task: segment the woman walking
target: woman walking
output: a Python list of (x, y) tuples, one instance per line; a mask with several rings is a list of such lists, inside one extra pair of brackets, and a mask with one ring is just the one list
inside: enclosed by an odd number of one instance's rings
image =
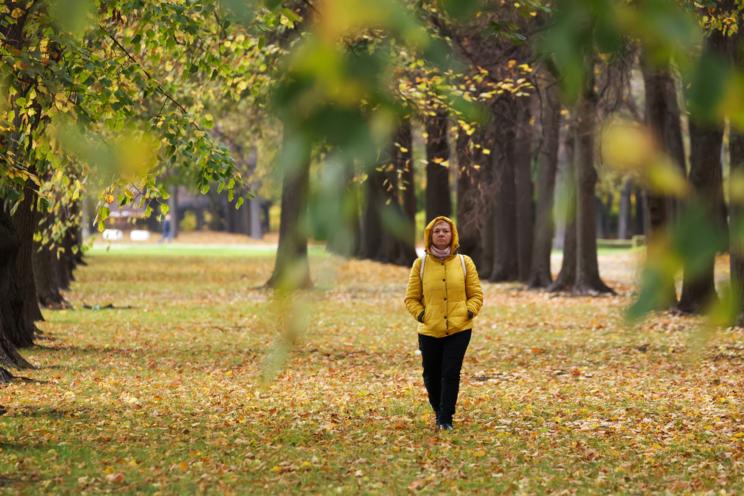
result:
[(456, 254), (459, 246), (457, 230), (452, 220), (442, 215), (432, 220), (426, 227), (424, 233), (425, 255), (415, 261), (411, 270), (405, 298), (406, 307), (410, 314), (421, 323), (418, 339), (422, 358), (424, 382), (431, 405), (436, 415), (436, 424), (439, 429), (448, 430), (453, 429), (453, 417), (458, 394), (462, 362), (471, 337), (473, 319), (481, 309), (483, 296), (475, 264), (469, 256)]

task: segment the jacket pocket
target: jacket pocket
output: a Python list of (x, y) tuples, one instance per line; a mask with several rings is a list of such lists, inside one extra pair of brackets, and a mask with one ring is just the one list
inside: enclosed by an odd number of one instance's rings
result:
[(450, 326), (460, 329), (465, 325), (468, 320), (467, 309), (467, 305), (463, 302), (456, 302), (449, 313), (449, 322)]
[(432, 305), (430, 304), (431, 305), (427, 305), (424, 309), (423, 323), (426, 324), (430, 323), (432, 310)]

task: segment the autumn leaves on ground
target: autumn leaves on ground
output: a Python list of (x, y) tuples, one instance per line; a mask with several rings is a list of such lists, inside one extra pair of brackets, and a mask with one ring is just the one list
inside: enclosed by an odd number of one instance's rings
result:
[(744, 348), (741, 330), (721, 330), (712, 338), (699, 361), (691, 363), (687, 349), (697, 321), (683, 317), (659, 314), (635, 329), (624, 325), (621, 312), (631, 298), (634, 256), (630, 251), (600, 256), (603, 271), (620, 294), (614, 297), (578, 298), (526, 291), (517, 285), (484, 283), (485, 302), (464, 367), (462, 391), (455, 432), (438, 434), (424, 397), (414, 323), (401, 305), (407, 269), (364, 261), (346, 260), (311, 250), (311, 265), (318, 287), (295, 302), (308, 323), (274, 382), (262, 383), (268, 356), (276, 356), (278, 319), (268, 291), (258, 288), (271, 274), (272, 256), (249, 247), (242, 252), (212, 246), (196, 257), (192, 251), (154, 247), (148, 251), (94, 250), (68, 296), (75, 309), (45, 312), (45, 337), (25, 355), (39, 368), (26, 374), (35, 382), (17, 382), (0, 390), (0, 402), (9, 411), (0, 420), (0, 493), (273, 493), (302, 492), (339, 494), (444, 493), (612, 493), (744, 491)]

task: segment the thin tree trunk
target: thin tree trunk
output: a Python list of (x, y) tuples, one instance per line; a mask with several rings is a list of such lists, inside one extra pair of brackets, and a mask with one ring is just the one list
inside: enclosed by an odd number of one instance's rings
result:
[[(737, 316), (736, 323), (740, 326), (744, 326), (744, 203), (741, 198), (731, 194), (732, 200), (730, 206), (730, 265), (731, 283), (737, 298)], [(732, 129), (730, 136), (730, 159), (732, 175), (744, 173), (744, 133)]]
[(518, 279), (526, 283), (529, 279), (531, 268), (531, 258), (533, 243), (534, 219), (534, 208), (532, 172), (532, 145), (533, 129), (530, 122), (531, 118), (530, 100), (526, 97), (516, 101), (519, 106), (515, 147), (515, 178), (517, 245)]
[(396, 140), (401, 146), (399, 160), (399, 168), (402, 164), (401, 181), (402, 191), (401, 195), (404, 215), (408, 223), (408, 230), (404, 241), (407, 245), (412, 247), (415, 256), (417, 230), (416, 225), (416, 213), (417, 209), (413, 154), (412, 128), (410, 119), (406, 118), (402, 123), (398, 131)]
[[(729, 212), (730, 216), (729, 231), (730, 272), (731, 284), (736, 299), (737, 309), (736, 325), (744, 327), (744, 199), (730, 191), (730, 199)], [(730, 172), (731, 177), (741, 177), (744, 172), (744, 133), (732, 125), (729, 138)], [(736, 68), (741, 68), (744, 64), (744, 57), (741, 51), (741, 45), (744, 40), (744, 33), (740, 30), (732, 37), (732, 62)], [(729, 181), (732, 186), (733, 181)]]
[[(718, 207), (722, 199), (722, 167), (720, 158), (723, 135), (722, 129), (718, 126), (706, 126), (690, 120), (690, 129), (691, 159), (690, 181), (699, 200), (696, 208), (704, 209), (705, 218), (713, 225), (723, 228)], [(682, 291), (678, 307), (682, 311), (688, 313), (699, 313), (713, 300), (717, 297), (715, 286), (714, 274), (715, 256), (711, 254), (700, 266), (700, 270), (694, 270), (688, 266), (684, 266)]]
[[(641, 65), (644, 80), (646, 109), (646, 121), (666, 153), (680, 169), (685, 176), (687, 175), (686, 161), (676, 82), (669, 66), (661, 68), (653, 68), (645, 60)], [(680, 206), (676, 200), (668, 197), (663, 197), (664, 207), (666, 211), (666, 223), (671, 222), (678, 217)], [(662, 198), (651, 198), (652, 194), (649, 194), (648, 202), (660, 202)], [(653, 209), (658, 210), (659, 205), (654, 205)], [(651, 228), (656, 227), (650, 221)]]
[(576, 180), (577, 202), (576, 243), (577, 252), (576, 277), (574, 292), (581, 294), (593, 294), (613, 292), (600, 278), (597, 253), (596, 230), (596, 197), (595, 193), (597, 178), (596, 170), (594, 165), (595, 157), (594, 139), (597, 103), (597, 97), (594, 85), (593, 71), (589, 70), (583, 93), (580, 98), (577, 109), (576, 142)]
[(449, 183), (449, 169), (446, 165), (449, 159), (448, 134), (448, 118), (446, 112), (442, 110), (436, 110), (435, 115), (426, 117), (426, 147), (427, 163), (426, 212), (427, 222), (438, 216), (451, 216), (452, 210)]
[(329, 235), (327, 243), (327, 249), (332, 252), (345, 257), (361, 257), (360, 246), (359, 185), (354, 182), (354, 168), (352, 164), (340, 165), (344, 168), (342, 173), (343, 181), (341, 208), (341, 222), (344, 224), (342, 228), (332, 231)]
[[(647, 124), (667, 155), (672, 158), (683, 171), (685, 170), (685, 161), (675, 83), (668, 68), (655, 70), (644, 60), (641, 65), (644, 80), (645, 96), (645, 115)], [(647, 199), (649, 231), (646, 245), (648, 250), (654, 250), (657, 243), (663, 243), (663, 239), (670, 235), (670, 226), (677, 214), (676, 201), (672, 198), (648, 191)], [(656, 277), (662, 277), (659, 301), (660, 308), (667, 308), (677, 304), (674, 273), (659, 273)]]
[(490, 143), (493, 160), (493, 171), (494, 175), (493, 188), (494, 199), (492, 216), (494, 228), (493, 237), (493, 263), (489, 279), (494, 282), (518, 280), (518, 272), (517, 220), (516, 212), (517, 206), (515, 180), (515, 148), (516, 132), (515, 128), (517, 108), (513, 97), (501, 97), (496, 105), (498, 119), (495, 123), (497, 127), (497, 141)]
[(177, 238), (180, 229), (179, 228), (182, 215), (180, 211), (178, 196), (178, 191), (179, 187), (175, 184), (171, 189), (170, 197), (168, 201), (169, 209), (172, 218), (170, 230), (171, 234), (171, 239)]
[(542, 142), (538, 156), (537, 200), (536, 217), (530, 276), (527, 282), (530, 288), (545, 288), (550, 286), (552, 282), (551, 263), (552, 244), (555, 230), (553, 213), (556, 175), (560, 142), (560, 104), (557, 84), (551, 80), (543, 95), (542, 116)]
[(308, 238), (303, 223), (308, 204), (310, 159), (308, 150), (307, 155), (292, 167), (285, 168), (282, 184), (282, 191), (279, 236), (275, 265), (272, 275), (265, 285), (269, 287), (286, 289), (309, 288), (313, 286), (311, 279), (308, 258)]
[(565, 201), (569, 209), (565, 214), (564, 223), (564, 236), (561, 269), (556, 279), (547, 289), (552, 292), (569, 291), (573, 288), (576, 278), (576, 206), (575, 175), (575, 145), (576, 137), (573, 128), (575, 124), (571, 123), (568, 128), (564, 142), (566, 161), (566, 169), (561, 176), (564, 184), (564, 194), (568, 196)]
[[(690, 169), (689, 180), (693, 187), (697, 207), (702, 209), (706, 220), (711, 225), (725, 231), (725, 207), (723, 201), (721, 152), (723, 141), (723, 131), (721, 123), (705, 124), (697, 115), (691, 115), (689, 123), (690, 147)], [(701, 262), (696, 263), (697, 267), (691, 267), (688, 263), (683, 270), (683, 284), (678, 309), (688, 313), (699, 313), (709, 304), (717, 298), (714, 275), (715, 271), (715, 254), (712, 253)], [(721, 32), (715, 31), (706, 38), (703, 50), (703, 55), (723, 57), (727, 52), (728, 40)]]
[(366, 259), (384, 261), (383, 242), (384, 235), (381, 215), (381, 209), (385, 202), (385, 193), (383, 189), (383, 183), (385, 179), (385, 175), (377, 166), (373, 166), (369, 171), (365, 183), (365, 198), (364, 209), (362, 214), (361, 235), (361, 257)]
[(456, 145), (458, 161), (457, 200), (457, 221), (460, 244), (460, 252), (469, 255), (478, 263), (481, 250), (480, 235), (481, 212), (478, 207), (479, 197), (478, 187), (480, 176), (480, 169), (483, 156), (475, 146), (473, 137), (478, 136), (474, 133), (468, 134), (461, 126), (458, 130)]
[(644, 196), (640, 188), (636, 187), (634, 190), (635, 204), (635, 212), (634, 216), (635, 224), (633, 232), (634, 235), (645, 235), (645, 205)]
[(413, 180), (412, 135), (410, 119), (404, 119), (400, 124), (394, 137), (391, 152), (393, 160), (393, 168), (388, 176), (390, 182), (394, 184), (394, 188), (389, 196), (390, 202), (394, 207), (401, 224), (401, 229), (392, 236), (388, 235), (394, 240), (395, 248), (394, 252), (395, 257), (390, 259), (392, 263), (409, 267), (417, 257), (415, 246), (415, 190)]
[(630, 239), (629, 229), (631, 214), (631, 204), (632, 182), (631, 178), (626, 178), (623, 183), (623, 186), (621, 192), (619, 210), (618, 233), (617, 235), (618, 239)]

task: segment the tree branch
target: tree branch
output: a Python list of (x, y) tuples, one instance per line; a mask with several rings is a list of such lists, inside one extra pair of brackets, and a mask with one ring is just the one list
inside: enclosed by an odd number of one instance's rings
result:
[(179, 102), (167, 92), (162, 87), (160, 84), (143, 66), (114, 36), (104, 29), (101, 28), (106, 35), (133, 63), (139, 67), (148, 80), (154, 82), (156, 91), (179, 108), (184, 114), (188, 114), (188, 110)]

